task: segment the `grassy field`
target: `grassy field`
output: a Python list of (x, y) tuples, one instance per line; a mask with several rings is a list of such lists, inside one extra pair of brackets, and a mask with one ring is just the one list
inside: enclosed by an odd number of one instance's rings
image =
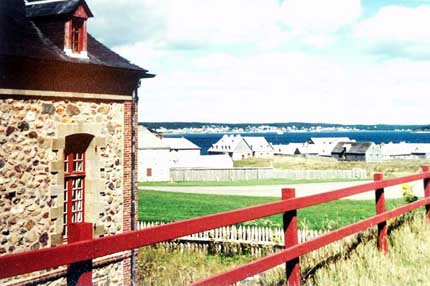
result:
[(185, 285), (189, 285), (193, 282), (227, 270), (239, 265), (252, 261), (254, 258), (250, 256), (245, 256), (239, 255), (232, 257), (228, 257), (221, 255), (209, 255), (199, 252), (193, 252), (193, 253), (177, 251), (168, 251), (162, 248), (146, 247), (139, 250), (138, 259), (138, 277), (140, 286), (153, 286), (164, 285), (168, 286)]
[[(167, 222), (180, 220), (251, 206), (275, 201), (279, 198), (269, 197), (237, 196), (196, 194), (165, 192), (144, 190), (139, 192), (139, 220), (144, 221), (150, 221)], [(298, 211), (299, 224), (302, 228), (306, 227), (312, 229), (333, 229), (374, 215), (375, 211), (375, 205), (374, 201), (340, 200), (307, 208)], [(281, 214), (267, 218), (249, 222), (247, 224), (262, 226), (269, 226), (280, 227), (282, 222)], [(399, 199), (391, 199), (386, 200), (388, 209), (390, 209), (403, 204), (403, 200)]]
[(245, 186), (268, 185), (276, 185), (299, 184), (315, 183), (338, 182), (365, 181), (360, 179), (338, 179), (318, 180), (296, 179), (286, 180), (288, 179), (268, 179), (266, 180), (251, 180), (229, 181), (195, 181), (173, 182), (140, 182), (139, 185), (142, 186), (148, 186), (152, 187), (163, 186), (171, 186), (184, 187), (188, 186), (192, 187), (197, 186)]
[(368, 170), (370, 175), (375, 172), (383, 172), (387, 177), (400, 176), (405, 174), (419, 172), (421, 169), (421, 165), (430, 165), (430, 160), (391, 160), (378, 163), (354, 162), (345, 162), (339, 161), (333, 158), (326, 158), (314, 156), (305, 157), (291, 156), (285, 156), (279, 157), (277, 156), (271, 159), (255, 158), (251, 158), (234, 162), (234, 167), (272, 167), (282, 169), (309, 170), (318, 170), (337, 169), (346, 170), (354, 168), (360, 168)]
[[(355, 286), (424, 285), (430, 285), (430, 268), (425, 266), (430, 262), (430, 227), (425, 224), (423, 212), (418, 212), (410, 219), (406, 220), (406, 223), (391, 232), (389, 239), (389, 254), (385, 256), (377, 251), (375, 236), (370, 236), (363, 242), (352, 248), (348, 247), (340, 249), (335, 247), (337, 255), (332, 259), (315, 260), (301, 259), (302, 277), (306, 278), (301, 285), (312, 286), (350, 285)], [(146, 248), (140, 249), (138, 261), (139, 285), (166, 285), (177, 286), (188, 285), (193, 282), (255, 259), (251, 256), (241, 255), (230, 257), (219, 255), (208, 255), (198, 252), (192, 253), (177, 251), (167, 251), (162, 248)], [(281, 266), (266, 272), (254, 281), (252, 285), (271, 286), (285, 285), (285, 269)], [(308, 275), (310, 269), (313, 269), (312, 275)], [(319, 267), (315, 268), (318, 263)]]
[(305, 285), (317, 285), (321, 286), (344, 285), (350, 285), (355, 286), (364, 285), (368, 286), (395, 285), (430, 285), (430, 281), (428, 278), (430, 274), (430, 268), (424, 266), (430, 263), (430, 228), (425, 222), (422, 212), (417, 215), (413, 221), (392, 232), (389, 239), (390, 247), (389, 254), (386, 256), (378, 252), (375, 246), (376, 242), (375, 239), (364, 244), (359, 245), (352, 253), (345, 253), (345, 259), (338, 260), (336, 263), (329, 264), (325, 267), (317, 271), (312, 281), (308, 281)]

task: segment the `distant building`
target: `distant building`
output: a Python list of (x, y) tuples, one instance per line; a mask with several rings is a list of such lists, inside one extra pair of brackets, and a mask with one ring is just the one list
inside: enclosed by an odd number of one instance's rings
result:
[(332, 156), (338, 160), (349, 161), (379, 162), (381, 162), (383, 159), (381, 148), (373, 142), (339, 142), (335, 147), (332, 152)]
[(251, 148), (241, 135), (224, 135), (219, 141), (212, 145), (208, 150), (208, 154), (226, 154), (230, 156), (234, 160), (239, 160), (248, 158), (252, 157), (253, 152)]
[(351, 140), (350, 138), (346, 137), (312, 137), (307, 140), (307, 143), (311, 144), (320, 145), (334, 145), (340, 142), (355, 142), (355, 140)]
[(272, 145), (274, 149), (274, 155), (288, 155), (286, 156), (301, 155), (300, 150), (299, 148), (304, 144), (302, 143), (292, 143), (288, 144), (284, 144)]
[(313, 156), (331, 156), (331, 152), (335, 145), (331, 146), (332, 145), (319, 145), (311, 144), (307, 143), (292, 143), (285, 145), (273, 145), (275, 155), (288, 155), (292, 156), (294, 155)]
[(395, 143), (390, 143), (392, 142), (385, 144), (380, 144), (381, 149), (383, 158), (383, 160), (402, 159), (417, 159), (416, 155), (411, 154), (417, 149), (417, 144), (405, 143), (406, 142)]
[(300, 155), (313, 156), (318, 156), (321, 151), (322, 148), (319, 147), (322, 147), (317, 145), (306, 143), (304, 143), (299, 146), (297, 150)]
[(226, 154), (219, 155), (200, 155), (196, 157), (189, 157), (185, 159), (175, 162), (171, 167), (176, 169), (180, 168), (190, 168), (194, 169), (205, 168), (215, 169), (228, 168), (233, 168), (233, 161), (231, 157)]
[(196, 161), (200, 156), (201, 148), (190, 141), (183, 137), (178, 138), (161, 138), (162, 142), (168, 146), (170, 151), (169, 157), (171, 162), (171, 167), (175, 167), (177, 165), (181, 164), (181, 162), (185, 162)]
[(143, 182), (146, 181), (170, 181), (170, 147), (153, 133), (143, 126), (139, 126), (138, 131), (138, 163), (139, 165), (138, 180)]
[(243, 138), (251, 149), (252, 151), (252, 156), (258, 158), (269, 158), (274, 156), (274, 151), (275, 151), (272, 145), (263, 137), (243, 137)]
[(413, 151), (412, 150), (412, 154), (415, 158), (422, 159), (430, 159), (430, 144), (415, 144), (415, 147)]
[(311, 137), (307, 142), (308, 145), (303, 149), (307, 150), (308, 154), (312, 155), (316, 155), (325, 157), (329, 157), (332, 156), (332, 152), (336, 145), (340, 142), (355, 142), (355, 140), (351, 140), (350, 138), (346, 137)]

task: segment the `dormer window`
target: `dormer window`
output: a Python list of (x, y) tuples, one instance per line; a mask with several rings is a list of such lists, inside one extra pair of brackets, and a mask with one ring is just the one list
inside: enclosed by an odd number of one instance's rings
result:
[(78, 54), (82, 52), (83, 50), (83, 34), (84, 30), (83, 28), (84, 24), (83, 20), (77, 19), (73, 19), (72, 22), (71, 40), (71, 44), (72, 52)]
[(88, 18), (88, 15), (84, 7), (85, 6), (80, 5), (76, 10), (69, 20), (65, 23), (65, 41), (64, 50), (66, 54), (71, 57), (82, 58), (88, 58), (87, 53), (87, 26), (86, 22)]
[(43, 35), (50, 39), (54, 45), (63, 50), (66, 56), (82, 59), (88, 59), (87, 44), (88, 37), (87, 34), (87, 20), (93, 16), (85, 0), (45, 0), (43, 1), (25, 0), (26, 10), (27, 17), (31, 19)]

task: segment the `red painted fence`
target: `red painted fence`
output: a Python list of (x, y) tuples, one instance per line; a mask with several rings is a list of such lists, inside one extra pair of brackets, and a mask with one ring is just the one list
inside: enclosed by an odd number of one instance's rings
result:
[[(381, 251), (388, 252), (386, 221), (425, 205), (426, 217), (430, 221), (430, 174), (428, 166), (424, 166), (422, 173), (391, 179), (383, 180), (382, 174), (375, 174), (374, 182), (309, 196), (295, 198), (295, 189), (283, 189), (281, 201), (241, 209), (172, 223), (136, 231), (122, 233), (117, 235), (93, 239), (88, 239), (91, 235), (89, 224), (75, 224), (71, 229), (73, 240), (66, 245), (15, 254), (0, 256), (0, 279), (68, 264), (68, 285), (77, 285), (77, 280), (82, 286), (92, 285), (91, 278), (91, 260), (97, 258), (123, 251), (150, 245), (192, 234), (277, 214), (284, 214), (285, 249), (279, 252), (262, 258), (199, 282), (192, 285), (228, 285), (272, 268), (286, 262), (286, 273), (289, 285), (295, 286), (300, 285), (300, 274), (299, 257), (311, 251), (315, 250), (335, 241), (377, 225), (378, 229), (378, 247)], [(303, 208), (340, 199), (369, 191), (375, 191), (376, 209), (376, 215), (353, 224), (343, 227), (301, 244), (297, 243), (297, 209)], [(385, 211), (384, 194), (384, 188), (418, 180), (424, 180), (424, 198), (414, 202), (389, 211)]]

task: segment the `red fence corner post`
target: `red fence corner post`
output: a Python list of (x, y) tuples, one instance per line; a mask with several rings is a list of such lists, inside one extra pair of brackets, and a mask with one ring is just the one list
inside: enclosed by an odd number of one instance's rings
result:
[[(92, 260), (84, 261), (68, 265), (67, 272), (67, 286), (92, 286)], [(67, 242), (70, 243), (76, 242), (84, 240), (88, 240), (93, 238), (93, 225), (90, 223), (73, 223), (68, 226), (68, 235)]]
[[(297, 210), (291, 210), (283, 214), (284, 241), (285, 248), (287, 248), (298, 244), (297, 214)], [(298, 257), (286, 262), (286, 266), (287, 286), (301, 286), (301, 281), (300, 264), (299, 257)], [(295, 198), (295, 188), (283, 188), (282, 191), (282, 200), (286, 200), (290, 199)]]
[[(430, 180), (427, 176), (427, 178), (424, 178), (423, 183), (424, 181), (424, 196), (425, 198), (429, 198), (430, 196)], [(429, 223), (430, 223), (430, 206), (429, 204), (425, 206), (425, 210), (426, 222)], [(429, 166), (422, 166), (422, 172), (426, 173), (430, 171), (430, 170)]]
[[(385, 221), (378, 224), (378, 237), (377, 242), (378, 250), (382, 252), (386, 255), (388, 254), (388, 250), (387, 229), (387, 222)], [(384, 189), (382, 188), (380, 189), (376, 189), (375, 191), (376, 213), (376, 214), (380, 214), (385, 212), (385, 202)], [(375, 173), (374, 176), (374, 181), (382, 181), (384, 178), (383, 173)]]

